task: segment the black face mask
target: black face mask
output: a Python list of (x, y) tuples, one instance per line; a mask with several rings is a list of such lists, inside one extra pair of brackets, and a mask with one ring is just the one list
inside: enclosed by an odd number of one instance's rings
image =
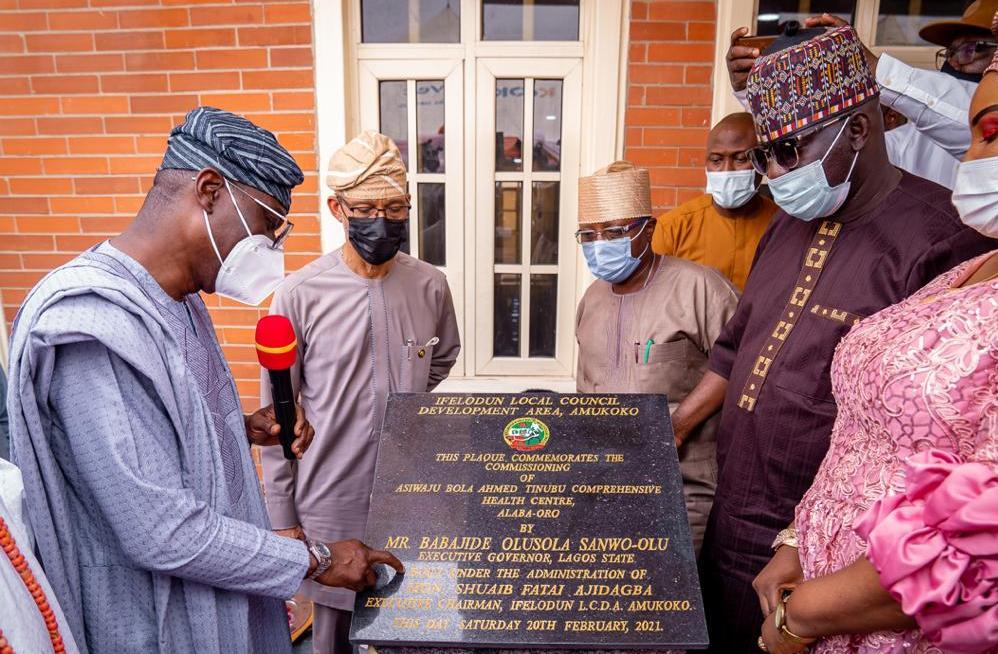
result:
[(396, 255), (408, 233), (408, 220), (397, 220), (393, 221), (383, 217), (378, 217), (371, 219), (349, 219), (348, 235), (351, 243), (361, 257), (370, 264), (377, 265), (385, 263)]
[(947, 60), (940, 69), (940, 71), (953, 77), (962, 80), (976, 83), (980, 83), (983, 77), (983, 73), (967, 73), (959, 71), (952, 67)]

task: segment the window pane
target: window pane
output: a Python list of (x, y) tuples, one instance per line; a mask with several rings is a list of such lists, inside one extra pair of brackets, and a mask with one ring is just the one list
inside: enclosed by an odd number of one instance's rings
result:
[(362, 42), (368, 43), (460, 43), (460, 0), (362, 0)]
[(558, 264), (558, 240), (560, 182), (533, 182), (531, 233), (531, 254), (530, 258), (532, 264)]
[(496, 171), (522, 171), (522, 149), (524, 114), (524, 80), (496, 79)]
[(527, 3), (522, 0), (483, 0), (483, 25), (482, 36), (483, 40), (502, 41), (577, 41), (579, 37), (579, 0), (531, 0)]
[(400, 150), (403, 161), (407, 168), (409, 164), (407, 142), (408, 134), (407, 81), (381, 81), (380, 85), (380, 131), (394, 140)]
[(495, 212), (495, 251), (494, 262), (498, 264), (515, 264), (521, 262), (521, 232), (522, 182), (496, 182)]
[(494, 301), (493, 350), (494, 356), (505, 356), (520, 357), (520, 274), (512, 274), (502, 273), (495, 275), (494, 284)]
[(560, 167), (560, 159), (562, 116), (562, 80), (536, 80), (534, 84), (534, 112), (533, 171), (558, 171)]
[(922, 46), (931, 45), (917, 35), (919, 30), (928, 23), (943, 20), (955, 20), (961, 17), (966, 0), (937, 0), (915, 3), (908, 0), (880, 0), (876, 39), (876, 43), (883, 46), (908, 45)]
[(445, 173), (444, 146), (444, 119), (445, 115), (444, 96), (444, 80), (416, 81), (417, 108), (417, 131), (419, 144), (417, 172), (422, 173)]
[(557, 276), (552, 274), (530, 274), (530, 326), (529, 357), (554, 357), (556, 345), (557, 289)]
[(445, 249), (446, 237), (445, 224), (445, 183), (418, 183), (418, 197), (419, 213), (418, 218), (420, 259), (436, 266), (446, 266)]
[(854, 23), (856, 0), (811, 0), (807, 2), (800, 0), (759, 0), (757, 18), (757, 34), (764, 35), (778, 34), (782, 23), (792, 20), (803, 22), (806, 17), (823, 13), (829, 13), (840, 17), (851, 23)]

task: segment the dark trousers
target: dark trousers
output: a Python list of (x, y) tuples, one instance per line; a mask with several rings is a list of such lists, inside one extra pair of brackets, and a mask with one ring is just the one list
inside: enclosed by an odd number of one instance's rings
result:
[(709, 522), (699, 561), (699, 568), (710, 641), (710, 654), (756, 654), (760, 651), (757, 644), (764, 618), (762, 614), (757, 595), (751, 584), (755, 577), (769, 561), (771, 551), (753, 552), (735, 551), (723, 537), (719, 537), (715, 526)]
[(352, 654), (353, 648), (349, 640), (349, 634), (352, 612), (325, 606), (315, 603), (313, 617), (313, 654)]

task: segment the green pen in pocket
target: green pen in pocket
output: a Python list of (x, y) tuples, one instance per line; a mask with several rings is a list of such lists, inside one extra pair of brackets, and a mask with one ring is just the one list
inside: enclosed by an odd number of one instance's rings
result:
[(645, 365), (649, 362), (651, 346), (654, 345), (654, 340), (650, 337), (645, 344), (644, 361)]

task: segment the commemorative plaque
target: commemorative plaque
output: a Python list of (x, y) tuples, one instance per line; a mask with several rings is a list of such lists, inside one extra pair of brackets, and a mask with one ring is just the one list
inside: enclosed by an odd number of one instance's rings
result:
[(406, 572), (357, 597), (351, 630), (352, 641), (386, 647), (433, 647), (521, 649), (557, 648), (578, 650), (703, 649), (708, 641), (667, 400), (661, 395), (455, 394), (392, 394), (382, 431), (366, 537), (369, 546), (389, 549), (405, 563)]

